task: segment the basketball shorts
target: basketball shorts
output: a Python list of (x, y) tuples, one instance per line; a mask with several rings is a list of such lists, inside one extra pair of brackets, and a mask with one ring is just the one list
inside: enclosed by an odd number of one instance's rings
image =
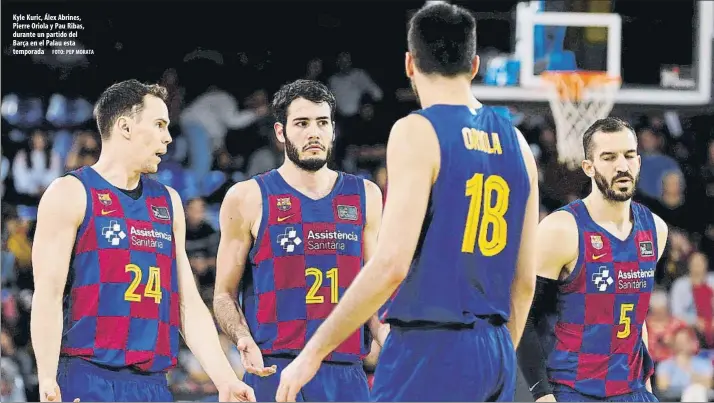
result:
[(582, 394), (571, 388), (563, 385), (557, 385), (555, 388), (554, 395), (557, 402), (659, 402), (656, 396), (645, 389), (631, 393), (603, 398)]
[(382, 350), (375, 374), (372, 396), (373, 401), (393, 402), (397, 401), (426, 402), (465, 401), (475, 402), (498, 401), (513, 401), (516, 387), (516, 356), (510, 334), (505, 325), (491, 323), (486, 319), (479, 319), (472, 327), (456, 329), (452, 328), (410, 328), (393, 326)]
[(77, 398), (82, 402), (166, 402), (173, 401), (173, 396), (168, 387), (168, 382), (165, 373), (147, 374), (137, 373), (127, 368), (117, 370), (99, 366), (79, 358), (73, 358), (61, 357), (59, 363), (57, 378), (63, 401), (70, 402)]
[[(303, 387), (296, 397), (296, 401), (301, 402), (369, 402), (369, 388), (366, 375), (361, 363), (350, 364), (334, 363), (322, 363), (315, 377)], [(263, 356), (265, 367), (277, 365), (277, 373), (266, 377), (260, 377), (246, 372), (244, 382), (253, 388), (258, 402), (274, 402), (279, 384), (280, 378), (279, 374), (293, 359), (289, 357)]]

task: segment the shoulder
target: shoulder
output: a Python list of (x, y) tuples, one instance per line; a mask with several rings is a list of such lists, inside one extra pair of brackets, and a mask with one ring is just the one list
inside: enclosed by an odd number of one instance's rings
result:
[(365, 192), (367, 200), (370, 200), (371, 198), (380, 199), (381, 201), (382, 195), (381, 190), (377, 184), (367, 179), (359, 179), (364, 183)]
[(247, 180), (239, 182), (230, 187), (225, 196), (221, 204), (221, 212), (230, 212), (231, 217), (236, 214), (246, 217), (257, 217), (261, 211), (262, 205), (262, 197), (260, 187), (256, 179), (252, 178)]
[(650, 211), (644, 205), (643, 207), (649, 211), (653, 218), (658, 236), (658, 238), (666, 239), (668, 236), (668, 231), (669, 231), (667, 223), (660, 217)]
[(56, 211), (61, 213), (69, 218), (76, 219), (81, 221), (85, 213), (87, 206), (87, 198), (84, 184), (76, 177), (72, 175), (64, 175), (52, 181), (41, 197), (40, 204), (40, 209), (47, 211)]
[(402, 157), (407, 157), (408, 159), (421, 158), (433, 159), (438, 153), (440, 148), (440, 144), (433, 126), (431, 122), (425, 117), (417, 113), (412, 113), (396, 121), (391, 129), (388, 142), (388, 156), (391, 148), (392, 159), (397, 156)]
[(546, 217), (539, 223), (539, 231), (543, 231), (557, 238), (564, 237), (569, 237), (563, 239), (571, 239), (578, 236), (578, 232), (577, 223), (573, 214), (565, 210), (557, 210)]

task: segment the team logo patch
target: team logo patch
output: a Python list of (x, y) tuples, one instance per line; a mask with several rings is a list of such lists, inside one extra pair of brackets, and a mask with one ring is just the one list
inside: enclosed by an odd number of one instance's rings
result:
[(156, 219), (165, 220), (169, 220), (170, 216), (169, 211), (167, 207), (155, 206), (152, 205), (151, 208), (153, 214)]
[(297, 231), (292, 227), (288, 227), (290, 228), (286, 228), (283, 234), (278, 235), (277, 240), (279, 244), (287, 253), (291, 253), (295, 251), (296, 246), (298, 246), (302, 243), (302, 239), (297, 235)]
[(593, 273), (592, 277), (592, 281), (596, 287), (599, 292), (605, 292), (608, 288), (608, 287), (614, 283), (613, 279), (610, 275), (609, 270), (603, 266), (599, 268), (598, 272)]
[(291, 207), (291, 199), (288, 197), (284, 197), (282, 198), (278, 198), (276, 202), (276, 207), (281, 211), (287, 211), (292, 208)]
[(600, 235), (591, 235), (590, 238), (591, 243), (592, 247), (598, 250), (602, 249), (604, 245), (602, 238)]
[(337, 208), (338, 217), (343, 220), (358, 221), (358, 212), (357, 207), (353, 206), (342, 205), (338, 205)]
[(112, 204), (111, 195), (108, 193), (97, 193), (97, 198), (99, 202), (106, 206), (108, 206)]
[(653, 245), (651, 241), (640, 241), (639, 244), (640, 255), (643, 257), (650, 257), (654, 256), (654, 250)]
[(121, 227), (121, 225), (115, 220), (111, 220), (108, 226), (102, 228), (101, 231), (102, 235), (110, 245), (114, 246), (118, 246), (123, 239), (126, 238), (126, 234)]

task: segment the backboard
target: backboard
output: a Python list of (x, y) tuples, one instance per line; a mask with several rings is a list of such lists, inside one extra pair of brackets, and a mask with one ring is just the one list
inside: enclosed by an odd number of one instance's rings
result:
[[(493, 102), (547, 102), (547, 93), (539, 76), (543, 70), (583, 70), (604, 71), (622, 78), (622, 86), (615, 99), (615, 104), (652, 105), (703, 105), (711, 102), (712, 84), (712, 44), (714, 36), (714, 1), (662, 1), (645, 3), (608, 0), (539, 0), (518, 3), (515, 7), (515, 18), (511, 18), (512, 38), (509, 49), (503, 49), (488, 38), (489, 32), (478, 32), (478, 43), (483, 65), (473, 85), (474, 94), (478, 99)], [(479, 24), (491, 18), (480, 10), (474, 10)]]

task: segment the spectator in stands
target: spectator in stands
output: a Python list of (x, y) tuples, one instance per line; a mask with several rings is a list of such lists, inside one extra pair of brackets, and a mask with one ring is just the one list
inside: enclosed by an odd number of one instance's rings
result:
[(680, 229), (672, 228), (669, 234), (669, 242), (662, 258), (658, 263), (658, 283), (667, 289), (671, 288), (673, 282), (678, 278), (688, 273), (688, 266), (687, 261), (694, 249), (693, 245), (687, 233)]
[(31, 267), (31, 261), (32, 245), (28, 235), (30, 226), (29, 222), (25, 220), (21, 220), (17, 218), (11, 218), (5, 222), (8, 232), (7, 247), (8, 251), (12, 253), (15, 258), (16, 266), (19, 270), (29, 270)]
[(338, 55), (336, 64), (339, 71), (328, 79), (328, 85), (335, 96), (336, 100), (336, 110), (338, 114), (338, 122), (347, 120), (356, 116), (359, 114), (361, 102), (364, 95), (370, 95), (374, 101), (379, 101), (383, 98), (383, 93), (380, 87), (375, 83), (367, 72), (361, 69), (352, 67), (351, 55), (347, 52), (343, 52)]
[[(714, 138), (708, 142), (707, 156), (706, 161), (700, 170), (701, 184), (704, 190), (704, 197), (703, 201), (704, 205), (710, 206), (714, 206)], [(703, 236), (702, 249), (710, 256), (714, 255), (714, 209), (710, 208), (702, 212), (702, 217), (706, 225)]]
[(41, 130), (35, 130), (24, 148), (17, 152), (12, 166), (15, 190), (19, 193), (28, 196), (36, 202), (39, 202), (39, 198), (52, 181), (60, 176), (61, 172), (61, 165), (59, 156), (52, 151), (47, 139), (46, 133)]
[(3, 153), (0, 162), (0, 199), (4, 195), (5, 187), (5, 181), (8, 175), (10, 166), (9, 160), (8, 160)]
[(100, 144), (98, 140), (98, 136), (95, 132), (89, 131), (81, 131), (76, 137), (65, 163), (66, 170), (69, 171), (85, 166), (89, 166), (95, 164), (99, 158), (100, 148)]
[(284, 144), (278, 141), (275, 135), (271, 135), (269, 138), (269, 144), (258, 149), (251, 154), (248, 160), (246, 174), (248, 177), (269, 171), (270, 170), (278, 167), (283, 163), (284, 157)]
[(709, 273), (707, 257), (699, 252), (695, 252), (689, 258), (688, 262), (689, 274), (679, 278), (673, 283), (671, 291), (671, 309), (674, 316), (697, 329), (697, 334), (705, 341), (712, 341), (714, 329), (712, 325), (712, 289), (714, 289), (714, 273)]
[(186, 136), (189, 144), (189, 159), (190, 167), (199, 182), (210, 170), (212, 165), (214, 152), (220, 149), (224, 144), (226, 135), (229, 129), (241, 129), (249, 126), (260, 117), (268, 114), (269, 110), (266, 105), (258, 109), (239, 111), (236, 99), (229, 93), (215, 86), (210, 86), (206, 92), (198, 97), (183, 110), (180, 117), (181, 133)]
[(656, 375), (656, 384), (663, 400), (673, 399), (694, 402), (692, 401), (707, 402), (707, 394), (711, 392), (712, 384), (714, 380), (714, 369), (711, 360), (695, 355), (697, 350), (696, 338), (690, 328), (681, 328), (674, 336), (674, 356), (659, 364)]
[(660, 199), (662, 192), (662, 183), (664, 175), (668, 172), (673, 172), (682, 173), (678, 164), (672, 157), (662, 154), (663, 140), (661, 136), (655, 133), (649, 128), (644, 128), (638, 132), (638, 143), (640, 147), (641, 163), (640, 177), (638, 181), (638, 191), (650, 198)]
[(17, 366), (13, 361), (6, 357), (2, 357), (0, 360), (0, 401), (7, 402), (26, 402), (27, 400), (25, 390), (24, 382)]
[(312, 58), (307, 64), (306, 73), (304, 79), (318, 81), (325, 83), (326, 81), (325, 76), (323, 70), (323, 63), (322, 59), (318, 58)]
[(187, 222), (186, 231), (186, 250), (192, 267), (196, 276), (198, 284), (203, 287), (212, 285), (214, 281), (213, 270), (215, 267), (215, 257), (217, 253), (219, 239), (217, 231), (207, 222), (205, 210), (205, 203), (203, 199), (199, 198), (195, 198), (188, 201), (186, 211), (186, 218)]
[(663, 290), (657, 290), (652, 293), (650, 300), (650, 307), (646, 322), (648, 333), (649, 351), (656, 364), (673, 356), (673, 341), (674, 335), (680, 328), (688, 326), (684, 322), (676, 318), (672, 317), (669, 308), (669, 302), (667, 293)]

